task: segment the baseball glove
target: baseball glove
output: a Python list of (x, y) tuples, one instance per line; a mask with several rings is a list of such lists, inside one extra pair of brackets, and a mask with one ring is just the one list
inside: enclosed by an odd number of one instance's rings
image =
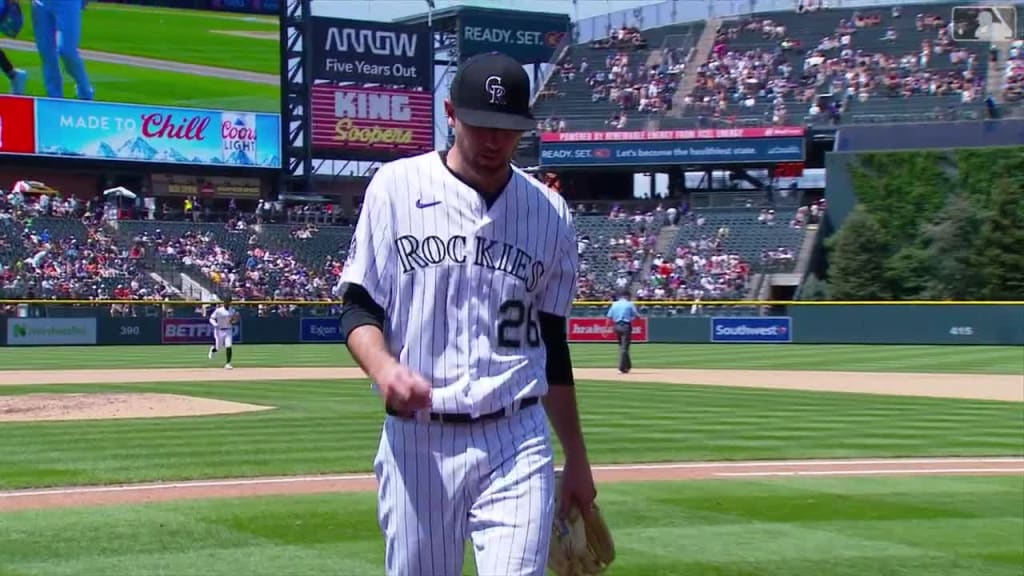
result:
[[(555, 518), (548, 559), (548, 568), (558, 576), (594, 576), (603, 573), (615, 558), (614, 541), (597, 505), (593, 502), (590, 514), (584, 516), (576, 506), (572, 506), (566, 519)], [(555, 509), (559, 509), (561, 498), (561, 473), (557, 473), (555, 487)]]

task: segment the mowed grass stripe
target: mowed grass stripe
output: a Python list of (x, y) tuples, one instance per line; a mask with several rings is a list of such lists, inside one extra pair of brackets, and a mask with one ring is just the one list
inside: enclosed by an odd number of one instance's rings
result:
[[(20, 394), (43, 391), (106, 392), (141, 389), (279, 406), (276, 410), (236, 415), (181, 418), (0, 424), (0, 488), (17, 488), (50, 485), (312, 473), (369, 471), (379, 438), (382, 415), (379, 398), (357, 381), (299, 381), (295, 382), (209, 383), (2, 387), (0, 394)], [(583, 421), (594, 463), (619, 463), (699, 460), (879, 456), (1015, 455), (1024, 453), (1021, 405), (995, 402), (696, 386), (630, 385), (584, 381), (577, 385)]]
[[(618, 556), (608, 576), (675, 575), (756, 576), (862, 576), (866, 574), (924, 574), (942, 576), (1017, 576), (1024, 557), (1024, 494), (1019, 477), (789, 479), (768, 481), (703, 481), (600, 485), (601, 507), (614, 532)], [(326, 495), (176, 502), (133, 506), (18, 512), (1, 515), (6, 537), (0, 542), (0, 573), (62, 575), (83, 574), (132, 575), (201, 573), (210, 575), (359, 574), (380, 572), (384, 546), (376, 524), (376, 501), (373, 494), (331, 494)], [(62, 534), (76, 535), (54, 548), (54, 538)], [(468, 549), (465, 574), (476, 575)]]
[[(631, 348), (635, 368), (750, 369), (783, 370), (829, 370), (871, 372), (877, 371), (938, 373), (945, 372), (988, 374), (1024, 374), (1024, 347), (835, 345), (801, 345), (639, 344)], [(0, 365), (8, 369), (65, 369), (69, 367), (68, 358), (74, 358), (73, 367), (81, 369), (110, 368), (193, 368), (219, 365), (206, 360), (207, 346), (118, 346), (110, 347), (22, 348), (0, 347)], [(265, 345), (243, 345), (237, 346), (235, 366), (239, 367), (336, 366), (356, 366), (344, 344)], [(576, 367), (614, 368), (617, 364), (615, 345), (579, 344), (571, 347)]]
[[(83, 14), (81, 48), (91, 50), (178, 62), (273, 74), (279, 74), (278, 42), (215, 32), (224, 31), (272, 33), (279, 31), (277, 21), (263, 18), (244, 20), (194, 12), (130, 10), (110, 9), (94, 1)], [(18, 39), (34, 42), (34, 32), (31, 18), (25, 18), (25, 25)]]

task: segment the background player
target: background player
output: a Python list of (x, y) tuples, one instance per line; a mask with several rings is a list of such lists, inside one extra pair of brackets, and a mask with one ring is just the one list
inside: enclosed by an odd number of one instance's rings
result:
[(82, 15), (88, 0), (31, 0), (33, 25), (36, 45), (41, 61), (43, 78), (47, 97), (60, 98), (64, 96), (61, 63), (68, 74), (75, 81), (77, 89), (77, 99), (92, 100), (94, 95), (79, 49), (82, 25)]
[(511, 576), (544, 575), (553, 519), (554, 474), (552, 445), (545, 410), (566, 454), (562, 487), (562, 513), (573, 503), (589, 516), (596, 493), (578, 417), (573, 376), (565, 329), (575, 293), (578, 258), (575, 231), (565, 200), (510, 164), (522, 133), (537, 125), (529, 110), (530, 80), (520, 64), (507, 56), (491, 53), (467, 59), (456, 72), (444, 110), (455, 133), (454, 147), (445, 152), (432, 152), (384, 164), (370, 182), (341, 280), (345, 285), (341, 324), (349, 350), (383, 397), (387, 413), (374, 465), (378, 483), (378, 518), (385, 540), (387, 575), (461, 575), (466, 539), (472, 539), (478, 574)]
[(631, 359), (629, 352), (632, 334), (632, 321), (640, 315), (631, 299), (628, 289), (622, 289), (617, 300), (609, 308), (606, 315), (613, 323), (613, 330), (617, 337), (619, 348), (619, 372), (623, 374), (628, 373), (632, 367)]
[[(20, 4), (15, 0), (0, 0), (0, 34), (16, 39), (23, 27), (23, 15), (20, 8)], [(12, 93), (16, 95), (24, 94), (27, 80), (27, 72), (15, 68), (4, 51), (0, 48), (0, 70), (9, 79)]]
[(239, 318), (238, 312), (231, 305), (232, 301), (231, 296), (227, 294), (219, 306), (214, 309), (210, 316), (209, 321), (214, 328), (215, 341), (208, 353), (208, 358), (213, 359), (214, 355), (221, 349), (225, 349), (226, 357), (225, 369), (233, 369), (232, 363), (233, 329)]

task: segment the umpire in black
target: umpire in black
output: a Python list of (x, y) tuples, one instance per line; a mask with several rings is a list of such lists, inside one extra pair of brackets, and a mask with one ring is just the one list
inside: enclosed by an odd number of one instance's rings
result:
[(628, 373), (632, 367), (629, 351), (632, 333), (632, 321), (640, 315), (631, 299), (628, 289), (624, 288), (619, 292), (617, 300), (611, 304), (606, 315), (612, 322), (619, 346), (619, 372), (623, 374)]

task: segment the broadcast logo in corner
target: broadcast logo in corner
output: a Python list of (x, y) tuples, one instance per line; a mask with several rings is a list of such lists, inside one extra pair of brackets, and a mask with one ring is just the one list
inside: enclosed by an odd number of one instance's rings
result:
[(712, 317), (711, 322), (711, 342), (732, 343), (792, 343), (792, 322), (790, 317)]
[(1016, 7), (1012, 5), (969, 5), (953, 7), (951, 21), (951, 33), (954, 41), (975, 42), (1006, 42), (1015, 40), (1018, 24)]

